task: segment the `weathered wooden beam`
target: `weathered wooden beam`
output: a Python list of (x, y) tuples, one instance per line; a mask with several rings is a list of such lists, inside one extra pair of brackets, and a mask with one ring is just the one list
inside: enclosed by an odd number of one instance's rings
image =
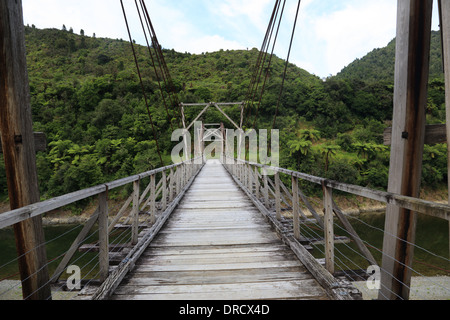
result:
[(348, 220), (346, 216), (334, 201), (333, 202), (333, 210), (335, 214), (344, 227), (347, 231), (349, 235), (353, 240), (356, 244), (361, 253), (363, 254), (366, 259), (370, 264), (375, 266), (378, 265), (378, 264), (373, 256), (359, 236), (352, 226), (350, 222)]
[(298, 178), (297, 178), (293, 176), (292, 179), (292, 193), (293, 197), (292, 202), (293, 225), (294, 229), (294, 237), (298, 240), (299, 240), (301, 235), (300, 232), (300, 226), (299, 207), (298, 186)]
[(325, 251), (325, 266), (328, 271), (332, 274), (334, 273), (335, 269), (334, 263), (335, 259), (334, 238), (334, 232), (333, 209), (333, 204), (332, 189), (323, 185), (323, 191), (324, 199), (323, 198), (324, 205), (324, 229)]
[(109, 244), (108, 221), (108, 189), (106, 191), (100, 194), (98, 198), (99, 200), (98, 213), (98, 221), (99, 243), (99, 277), (100, 281), (104, 281), (108, 277), (109, 271)]
[[(37, 132), (36, 132), (32, 135), (34, 135), (34, 139), (35, 149), (36, 152), (45, 151), (47, 150), (47, 141), (45, 133)], [(1, 135), (0, 137), (0, 154), (4, 153), (3, 152), (1, 139)], [(19, 137), (17, 138), (20, 140), (23, 138)]]
[[(29, 86), (27, 68), (22, 4), (22, 0), (5, 0), (0, 2), (0, 129), (6, 172), (11, 210), (24, 207), (40, 201), (36, 165)], [(29, 300), (38, 300), (51, 299), (44, 233), (42, 225), (42, 217), (36, 217), (22, 221), (14, 226), (19, 268), (22, 285), (23, 298)]]
[[(426, 119), (427, 87), (428, 85), (432, 11), (433, 0), (398, 0), (398, 10), (395, 77), (394, 106), (390, 170), (388, 188), (389, 192), (412, 197), (419, 197), (420, 188)], [(411, 268), (414, 248), (417, 213), (394, 205), (388, 205), (386, 213), (381, 274), (381, 288), (379, 292), (379, 299), (395, 300), (400, 299), (409, 299), (411, 279)]]
[[(442, 47), (443, 55), (443, 61), (445, 76), (445, 85), (446, 117), (446, 123), (449, 124), (446, 126), (447, 138), (447, 144), (450, 145), (450, 3), (449, 1), (445, 1), (439, 0), (440, 23), (441, 25)], [(450, 152), (448, 152), (448, 164), (450, 164)], [(450, 191), (450, 179), (448, 179), (448, 185)], [(449, 251), (450, 249), (450, 231), (449, 233)], [(450, 165), (448, 165), (448, 172), (450, 175)], [(450, 192), (449, 194), (449, 204), (450, 202)], [(449, 231), (450, 229), (450, 220), (449, 222)]]
[[(425, 137), (424, 144), (431, 145), (442, 143), (447, 143), (447, 131), (446, 133), (447, 128), (446, 124), (438, 124), (434, 125), (426, 125), (425, 130)], [(391, 145), (392, 127), (390, 127), (385, 129), (384, 134), (384, 145), (389, 146)]]

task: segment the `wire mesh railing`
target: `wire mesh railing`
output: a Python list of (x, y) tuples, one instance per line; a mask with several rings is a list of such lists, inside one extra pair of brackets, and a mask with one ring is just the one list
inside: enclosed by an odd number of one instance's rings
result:
[[(10, 253), (14, 251), (14, 236), (12, 228), (16, 223), (57, 210), (62, 210), (81, 201), (89, 201), (93, 212), (85, 214), (85, 223), (48, 228), (51, 232), (46, 229), (46, 242), (40, 245), (46, 248), (48, 261), (42, 268), (49, 269), (49, 279), (43, 282), (37, 290), (41, 290), (47, 286), (51, 286), (51, 295), (46, 299), (84, 299), (92, 297), (102, 286), (105, 282), (110, 280), (112, 274), (130, 260), (136, 258), (136, 252), (147, 243), (147, 234), (154, 234), (172, 212), (203, 165), (202, 159), (193, 159), (182, 163), (168, 166), (66, 195), (0, 214), (0, 234), (2, 238), (2, 246), (8, 247)], [(18, 260), (22, 257), (16, 257), (6, 261), (0, 258), (0, 300), (23, 299), (30, 298), (21, 291), (22, 282), (28, 279), (20, 279), (18, 269)], [(130, 195), (123, 202), (112, 198), (113, 189), (118, 193)]]
[[(415, 248), (414, 263), (406, 267), (414, 276), (412, 283), (402, 283), (410, 292), (410, 298), (422, 300), (433, 299), (450, 299), (450, 261), (448, 257), (448, 221), (450, 217), (450, 206), (442, 204), (337, 182), (281, 168), (276, 168), (255, 163), (224, 157), (223, 164), (247, 193), (282, 231), (309, 250), (311, 254), (331, 275), (351, 281), (367, 299), (383, 299), (383, 285), (380, 280), (382, 269), (382, 257), (386, 254), (383, 250), (383, 239), (386, 235), (384, 225), (384, 214), (380, 213), (373, 215), (348, 215), (340, 207), (337, 199), (342, 197), (333, 196), (333, 191), (344, 193), (406, 208), (418, 213), (418, 233), (415, 243), (408, 243)], [(321, 197), (307, 197), (301, 188), (306, 184), (321, 185), (322, 191)], [(387, 235), (395, 237), (400, 241), (406, 241), (394, 235)], [(427, 289), (420, 290), (419, 285)], [(387, 274), (394, 278), (395, 274)]]

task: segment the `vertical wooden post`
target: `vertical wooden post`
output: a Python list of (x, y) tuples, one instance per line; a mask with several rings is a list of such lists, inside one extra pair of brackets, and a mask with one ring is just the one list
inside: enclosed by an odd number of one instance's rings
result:
[[(10, 203), (11, 210), (35, 203), (40, 201), (36, 169), (35, 146), (32, 125), (32, 119), (26, 57), (22, 4), (22, 0), (2, 0), (0, 4), (0, 128)], [(20, 275), (22, 280), (22, 290), (24, 299), (33, 300), (51, 299), (46, 252), (44, 244), (45, 240), (41, 216), (14, 225)]]
[(150, 221), (152, 225), (156, 222), (156, 197), (155, 199), (156, 191), (156, 178), (154, 173), (150, 178), (151, 179), (150, 183), (151, 187), (150, 192), (150, 205), (151, 217)]
[[(440, 22), (441, 26), (442, 38), (443, 54), (445, 77), (445, 88), (446, 96), (445, 94), (446, 102), (446, 124), (448, 152), (448, 172), (450, 178), (450, 1), (445, 1), (439, 0)], [(450, 221), (449, 223), (449, 253), (450, 251)], [(448, 190), (450, 190), (450, 179), (448, 179)], [(450, 191), (448, 196), (449, 204), (450, 202)]]
[(251, 194), (252, 193), (253, 195), (253, 173), (252, 168), (250, 164), (249, 163), (247, 167), (248, 181), (248, 188)]
[(255, 195), (259, 200), (260, 194), (260, 185), (258, 173), (258, 167), (255, 166), (254, 170), (255, 176)]
[(171, 167), (170, 171), (169, 180), (169, 202), (171, 203), (173, 201), (174, 197), (174, 184), (175, 178), (173, 169)]
[(280, 182), (280, 177), (279, 172), (276, 172), (275, 177), (275, 195), (276, 215), (278, 220), (281, 220), (282, 216), (281, 215), (281, 201)]
[(99, 264), (100, 268), (99, 275), (100, 281), (105, 281), (109, 274), (109, 246), (108, 223), (108, 202), (107, 204), (108, 196), (108, 190), (99, 195), (99, 214), (98, 218), (99, 238)]
[(175, 185), (176, 195), (178, 195), (180, 193), (181, 189), (181, 177), (182, 165), (179, 165), (177, 168), (175, 175)]
[(324, 223), (325, 257), (325, 267), (332, 275), (335, 271), (334, 264), (334, 235), (333, 212), (333, 206), (332, 189), (324, 185), (323, 184), (324, 204)]
[(298, 178), (294, 176), (292, 176), (292, 197), (293, 195), (292, 202), (293, 223), (294, 233), (294, 237), (298, 240), (300, 240), (300, 227), (299, 206), (299, 199)]
[(133, 182), (133, 199), (132, 220), (132, 237), (131, 241), (133, 245), (137, 244), (138, 242), (138, 237), (139, 215), (139, 199), (140, 187), (139, 185), (140, 181), (138, 180)]
[(165, 171), (163, 171), (162, 174), (162, 203), (161, 201), (162, 208), (163, 213), (167, 208), (167, 176)]
[(267, 172), (266, 168), (263, 168), (263, 174), (264, 192), (264, 203), (266, 208), (269, 209), (270, 209), (269, 196), (269, 188), (268, 181)]
[[(398, 0), (398, 13), (396, 47), (394, 107), (390, 170), (388, 192), (414, 197), (419, 197), (421, 177), (426, 115), (427, 91), (429, 71), (429, 61), (431, 32), (432, 0)], [(409, 299), (409, 289), (411, 282), (411, 272), (410, 268), (414, 252), (416, 221), (416, 213), (389, 204), (386, 211), (385, 232), (383, 247), (383, 256), (381, 276), (381, 288), (379, 292), (379, 299)]]

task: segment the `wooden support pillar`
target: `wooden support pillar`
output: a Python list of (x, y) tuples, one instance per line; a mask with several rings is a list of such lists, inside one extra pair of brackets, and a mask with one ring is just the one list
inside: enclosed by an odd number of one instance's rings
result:
[[(2, 0), (0, 4), (0, 127), (11, 211), (40, 201), (37, 178), (34, 137), (32, 129), (32, 120), (26, 56), (22, 4), (22, 0)], [(45, 241), (41, 217), (39, 216), (14, 225), (20, 275), (22, 280), (22, 290), (24, 299), (33, 300), (51, 299), (46, 252), (44, 245)]]
[(324, 185), (323, 184), (324, 204), (324, 229), (325, 251), (325, 268), (333, 275), (335, 270), (334, 263), (334, 231), (333, 210), (333, 206), (332, 189)]
[(275, 178), (275, 197), (276, 215), (278, 220), (281, 220), (282, 217), (281, 212), (281, 200), (280, 181), (280, 177), (279, 172), (276, 172), (275, 175), (274, 180)]
[(131, 241), (133, 245), (137, 244), (138, 242), (138, 238), (139, 216), (139, 205), (140, 185), (140, 181), (138, 180), (133, 182), (133, 198), (132, 219), (132, 234)]
[[(398, 0), (398, 13), (396, 47), (394, 107), (390, 169), (388, 192), (414, 197), (419, 197), (422, 169), (422, 163), (426, 118), (427, 89), (429, 70), (430, 39), (431, 35), (432, 0)], [(381, 280), (381, 288), (379, 292), (379, 299), (408, 299), (411, 280), (411, 267), (414, 250), (415, 234), (416, 224), (416, 213), (389, 204), (386, 213)]]
[(270, 209), (269, 195), (269, 187), (268, 182), (267, 169), (265, 168), (263, 168), (263, 176), (264, 190), (263, 188), (264, 196), (264, 203), (266, 208), (269, 209)]
[(255, 166), (254, 168), (255, 184), (255, 195), (259, 200), (260, 194), (260, 183), (258, 173), (259, 168)]
[(156, 178), (155, 174), (152, 174), (150, 177), (150, 186), (151, 184), (150, 193), (150, 208), (151, 216), (150, 223), (153, 225), (156, 221), (156, 197), (155, 199), (156, 193)]
[(100, 269), (99, 274), (100, 281), (105, 281), (109, 274), (109, 243), (108, 220), (108, 191), (99, 194), (99, 213), (98, 217), (99, 239), (99, 265)]
[(164, 212), (167, 208), (167, 178), (166, 171), (163, 171), (162, 174), (162, 201), (161, 199), (162, 212)]
[[(439, 4), (440, 20), (442, 36), (443, 55), (444, 69), (445, 73), (446, 111), (446, 130), (447, 134), (448, 156), (448, 172), (450, 178), (450, 2), (446, 0), (439, 0)], [(450, 251), (450, 221), (449, 223), (449, 253)], [(450, 183), (450, 179), (448, 179), (448, 190), (450, 190)], [(448, 198), (450, 204), (450, 191), (449, 192)]]
[(292, 197), (293, 195), (292, 202), (293, 225), (294, 231), (294, 237), (298, 240), (300, 240), (300, 227), (299, 206), (299, 199), (298, 178), (293, 176), (292, 177)]

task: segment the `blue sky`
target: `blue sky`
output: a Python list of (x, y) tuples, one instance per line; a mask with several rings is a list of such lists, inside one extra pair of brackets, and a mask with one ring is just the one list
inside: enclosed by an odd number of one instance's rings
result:
[[(337, 74), (345, 66), (376, 48), (382, 47), (395, 37), (397, 0), (302, 0), (298, 25), (291, 56), (291, 62), (308, 71), (321, 77)], [(274, 4), (276, 0), (145, 0), (159, 40), (163, 47), (183, 52), (199, 53), (217, 51), (221, 49), (233, 49), (260, 48)], [(82, 28), (88, 36), (95, 33), (97, 37), (103, 37), (128, 39), (119, 0), (23, 0), (25, 24), (34, 24), (39, 28), (61, 28), (63, 24), (68, 28), (72, 27), (77, 34)], [(297, 2), (296, 0), (287, 0), (286, 9), (275, 53), (282, 58), (286, 58)], [(133, 37), (139, 43), (144, 43), (141, 30), (136, 18), (134, 0), (123, 0), (130, 20)], [(433, 29), (438, 30), (437, 11), (434, 16)]]

